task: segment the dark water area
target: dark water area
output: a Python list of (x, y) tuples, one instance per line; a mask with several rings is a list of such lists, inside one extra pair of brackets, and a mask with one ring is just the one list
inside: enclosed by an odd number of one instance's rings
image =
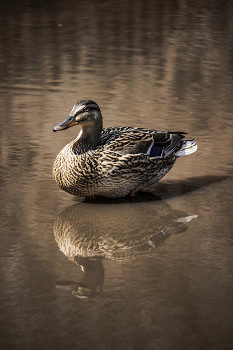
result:
[[(153, 1), (149, 0), (123, 1), (54, 1), (1, 1), (0, 10), (0, 267), (0, 349), (113, 349), (128, 350), (233, 349), (233, 178), (232, 139), (233, 125), (233, 6), (231, 1)], [(76, 198), (59, 189), (52, 177), (52, 166), (58, 152), (77, 135), (80, 129), (76, 127), (59, 133), (52, 133), (53, 127), (65, 119), (76, 102), (82, 99), (93, 99), (101, 108), (105, 127), (122, 125), (188, 132), (190, 137), (197, 137), (198, 151), (190, 156), (179, 158), (174, 167), (161, 181), (133, 198), (117, 199), (90, 199)]]

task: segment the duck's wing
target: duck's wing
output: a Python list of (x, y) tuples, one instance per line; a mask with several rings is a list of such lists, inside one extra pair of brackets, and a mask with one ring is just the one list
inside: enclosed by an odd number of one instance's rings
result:
[(101, 139), (101, 144), (103, 145), (108, 142), (113, 140), (119, 137), (120, 135), (130, 133), (148, 134), (152, 134), (157, 133), (162, 131), (157, 130), (141, 128), (132, 127), (124, 126), (117, 126), (115, 127), (111, 127), (105, 128), (102, 130)]
[(123, 131), (122, 131), (118, 133), (117, 138), (116, 135), (107, 141), (104, 147), (105, 151), (113, 151), (118, 153), (122, 155), (129, 154), (147, 153), (148, 149), (149, 149), (153, 142), (153, 140), (152, 136), (148, 133), (144, 133), (137, 130), (131, 129)]
[(127, 134), (127, 133), (136, 129), (136, 128), (117, 126), (115, 127), (104, 128), (102, 131), (100, 141), (100, 146), (104, 146), (110, 143), (115, 140), (123, 134)]
[(163, 155), (166, 156), (170, 154), (179, 148), (182, 139), (184, 138), (183, 133), (173, 133), (162, 131), (146, 129), (125, 127), (116, 127), (104, 129), (101, 138), (101, 146), (103, 146), (105, 151), (110, 151), (116, 152), (122, 155), (131, 154), (146, 154), (150, 157), (154, 157)]

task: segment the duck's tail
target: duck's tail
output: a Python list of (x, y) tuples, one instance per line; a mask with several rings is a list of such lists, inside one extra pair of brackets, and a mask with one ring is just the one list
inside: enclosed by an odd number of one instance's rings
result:
[(189, 155), (195, 152), (196, 152), (197, 148), (197, 143), (196, 145), (195, 139), (191, 139), (193, 140), (183, 140), (183, 143), (181, 148), (175, 154), (177, 157)]
[(158, 132), (160, 133), (153, 134), (153, 142), (148, 150), (148, 154), (149, 154), (151, 158), (158, 156), (166, 157), (172, 154), (173, 154), (178, 157), (188, 155), (194, 153), (197, 149), (197, 145), (195, 141), (195, 139), (187, 140), (183, 140), (185, 136), (183, 135), (187, 133), (177, 132)]

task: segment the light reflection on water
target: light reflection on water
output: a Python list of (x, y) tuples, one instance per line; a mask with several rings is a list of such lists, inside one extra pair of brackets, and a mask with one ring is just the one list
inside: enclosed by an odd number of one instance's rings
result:
[[(232, 9), (230, 2), (206, 1), (199, 4), (187, 1), (141, 1), (87, 2), (65, 1), (1, 3), (0, 20), (0, 113), (1, 117), (0, 138), (0, 263), (1, 267), (0, 320), (1, 349), (65, 349), (73, 347), (83, 349), (230, 349), (233, 343), (232, 332), (232, 256), (232, 112), (233, 108)], [(194, 155), (178, 159), (172, 171), (159, 183), (137, 198), (135, 202), (89, 202), (74, 198), (60, 190), (52, 178), (52, 166), (57, 153), (79, 133), (77, 127), (54, 135), (52, 128), (67, 116), (75, 102), (84, 98), (92, 99), (98, 103), (102, 111), (105, 126), (124, 125), (190, 132), (188, 136), (197, 138), (198, 150)], [(196, 220), (184, 223), (179, 220), (182, 215), (198, 215)], [(81, 247), (86, 251), (77, 257), (77, 250)]]

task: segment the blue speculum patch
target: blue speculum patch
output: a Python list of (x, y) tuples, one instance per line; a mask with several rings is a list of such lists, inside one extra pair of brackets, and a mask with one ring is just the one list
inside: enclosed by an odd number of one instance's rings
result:
[(162, 147), (154, 146), (153, 146), (150, 153), (150, 157), (153, 157), (160, 156), (162, 151)]

